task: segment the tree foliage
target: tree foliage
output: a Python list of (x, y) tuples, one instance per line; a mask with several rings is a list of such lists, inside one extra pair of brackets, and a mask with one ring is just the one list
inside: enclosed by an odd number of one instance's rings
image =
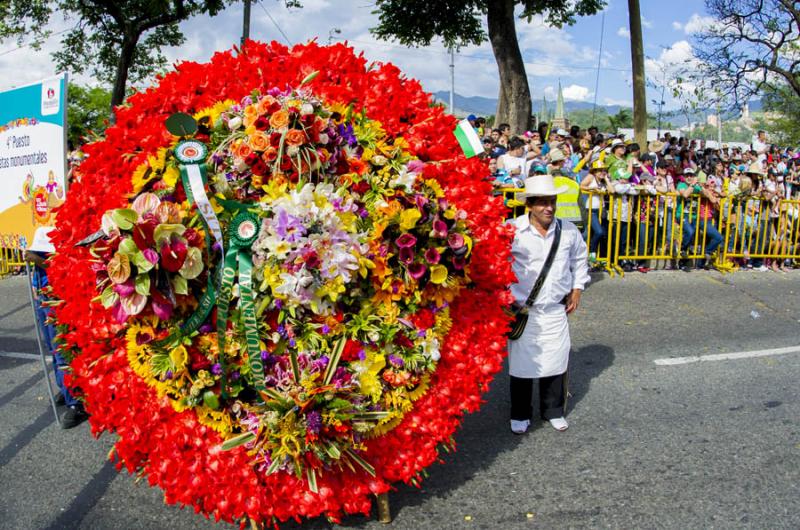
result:
[(18, 40), (33, 38), (33, 45), (41, 44), (49, 35), (48, 24), (56, 13), (63, 14), (67, 21), (75, 25), (62, 36), (60, 49), (53, 56), (58, 68), (75, 73), (87, 72), (102, 80), (113, 84), (111, 104), (118, 105), (123, 101), (128, 81), (139, 82), (166, 65), (166, 59), (161, 51), (162, 47), (179, 45), (185, 42), (177, 24), (194, 15), (204, 13), (215, 15), (224, 5), (224, 0), (128, 0), (120, 2), (109, 0), (7, 0), (0, 3), (0, 39), (14, 38)]
[(68, 139), (72, 145), (77, 146), (97, 136), (102, 135), (109, 123), (111, 92), (101, 87), (87, 87), (70, 83), (68, 90)]
[(760, 93), (764, 87), (771, 85), (786, 85), (796, 96), (800, 96), (800, 3), (793, 0), (706, 0), (706, 11), (716, 20), (695, 36), (696, 55), (701, 64), (695, 79), (707, 86), (712, 82), (716, 99), (727, 100), (737, 107), (743, 102)]
[(479, 45), (488, 40), (491, 44), (498, 67), (500, 86), (497, 114), (498, 122), (508, 122), (516, 133), (528, 128), (531, 113), (530, 91), (515, 28), (515, 16), (530, 22), (534, 16), (541, 15), (548, 24), (558, 27), (573, 24), (577, 17), (595, 13), (605, 5), (605, 0), (575, 0), (567, 2), (560, 0), (468, 0), (457, 2), (446, 0), (376, 0), (374, 13), (379, 17), (378, 25), (370, 31), (380, 39), (397, 41), (408, 46), (427, 46), (436, 38), (441, 38), (448, 47)]

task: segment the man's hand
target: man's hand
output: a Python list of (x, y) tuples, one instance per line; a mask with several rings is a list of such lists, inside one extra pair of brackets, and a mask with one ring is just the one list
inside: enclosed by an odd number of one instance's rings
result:
[(567, 296), (566, 311), (568, 315), (572, 313), (578, 309), (582, 291), (579, 289), (573, 289), (569, 295)]

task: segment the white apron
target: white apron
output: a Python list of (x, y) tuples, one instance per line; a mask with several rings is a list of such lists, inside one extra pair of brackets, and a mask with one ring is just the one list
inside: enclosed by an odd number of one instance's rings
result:
[(567, 369), (571, 344), (569, 334), (568, 320), (564, 304), (547, 304), (542, 306), (534, 305), (530, 310), (527, 323), (522, 335), (518, 340), (508, 340), (510, 376), (522, 378), (538, 378), (554, 376), (564, 373)]

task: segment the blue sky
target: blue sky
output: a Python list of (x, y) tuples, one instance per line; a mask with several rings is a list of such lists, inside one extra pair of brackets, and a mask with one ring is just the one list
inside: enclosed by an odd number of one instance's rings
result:
[[(315, 38), (324, 43), (330, 39), (345, 40), (374, 60), (395, 62), (408, 76), (420, 79), (424, 87), (431, 92), (449, 89), (449, 55), (440, 42), (425, 48), (405, 48), (394, 43), (377, 41), (368, 31), (377, 21), (371, 0), (340, 1), (332, 0), (303, 0), (304, 10), (287, 10), (280, 0), (263, 0), (252, 8), (251, 38), (262, 40), (276, 40), (295, 43)], [(539, 18), (529, 23), (519, 19), (517, 30), (536, 107), (543, 93), (552, 101), (559, 79), (567, 99), (594, 102), (602, 15), (580, 18), (574, 26), (561, 29), (549, 27)], [(648, 74), (652, 79), (672, 77), (676, 65), (692, 59), (691, 34), (708, 21), (702, 0), (672, 0), (668, 2), (641, 0), (645, 49)], [(606, 8), (600, 76), (596, 97), (599, 104), (631, 104), (631, 98), (627, 0), (609, 0)], [(201, 17), (187, 21), (181, 26), (187, 38), (184, 46), (165, 50), (170, 61), (186, 60), (205, 61), (216, 51), (226, 49), (238, 41), (241, 30), (241, 4), (235, 4), (213, 19)], [(0, 90), (34, 81), (56, 73), (49, 54), (58, 47), (58, 36), (51, 38), (39, 52), (9, 41), (0, 45)], [(461, 49), (456, 57), (455, 80), (457, 92), (463, 95), (496, 97), (498, 89), (496, 65), (489, 44)], [(52, 28), (57, 31), (70, 26), (72, 22), (58, 19), (53, 22)], [(667, 90), (667, 109), (677, 106)], [(649, 88), (648, 99), (658, 98), (658, 91)], [(93, 83), (92, 79), (80, 76), (78, 82)]]

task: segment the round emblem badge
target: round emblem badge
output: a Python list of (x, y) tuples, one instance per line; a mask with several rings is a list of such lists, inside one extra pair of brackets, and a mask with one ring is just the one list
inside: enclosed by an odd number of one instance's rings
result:
[(258, 236), (260, 224), (258, 217), (254, 214), (249, 212), (241, 212), (232, 221), (229, 230), (230, 241), (232, 246), (241, 248), (251, 246)]
[(256, 228), (255, 224), (252, 220), (248, 219), (241, 223), (238, 227), (238, 234), (241, 239), (246, 240), (252, 238), (256, 232)]
[(204, 161), (207, 156), (207, 148), (202, 142), (195, 140), (187, 140), (179, 143), (175, 149), (175, 157), (181, 162), (185, 164), (195, 164)]

